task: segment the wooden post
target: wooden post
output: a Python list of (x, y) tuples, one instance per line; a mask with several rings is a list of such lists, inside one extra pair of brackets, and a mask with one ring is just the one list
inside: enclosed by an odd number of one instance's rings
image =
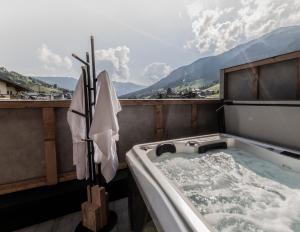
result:
[(223, 68), (220, 72), (220, 99), (224, 100), (228, 100), (228, 73), (227, 74)]
[(297, 80), (296, 95), (296, 99), (299, 100), (300, 100), (300, 58), (298, 58), (297, 61)]
[(251, 69), (253, 74), (252, 89), (252, 94), (254, 98), (258, 100), (259, 98), (259, 68), (257, 65), (256, 67), (252, 67)]
[(191, 110), (191, 125), (193, 133), (196, 133), (197, 129), (198, 117), (198, 105), (196, 104), (192, 104), (191, 107), (192, 107)]
[(164, 137), (164, 131), (163, 114), (163, 106), (161, 105), (155, 105), (155, 134), (156, 140), (162, 140)]
[(56, 145), (55, 138), (55, 115), (54, 108), (43, 108), (43, 118), (44, 140), (44, 152), (45, 156), (46, 176), (46, 181), (48, 185), (52, 185), (57, 184), (58, 180), (57, 169)]

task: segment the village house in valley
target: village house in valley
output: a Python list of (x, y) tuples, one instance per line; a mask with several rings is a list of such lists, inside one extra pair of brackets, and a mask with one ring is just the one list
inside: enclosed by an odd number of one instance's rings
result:
[(5, 78), (0, 75), (0, 99), (6, 99), (15, 98), (22, 92), (27, 92), (31, 90), (23, 86)]

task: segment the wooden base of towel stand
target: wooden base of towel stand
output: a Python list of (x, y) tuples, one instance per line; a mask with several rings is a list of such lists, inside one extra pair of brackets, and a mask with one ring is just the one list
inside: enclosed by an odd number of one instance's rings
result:
[(113, 212), (108, 210), (108, 195), (106, 191), (105, 193), (105, 188), (96, 185), (91, 187), (89, 185), (87, 188), (87, 192), (88, 200), (81, 205), (82, 215), (82, 222), (76, 227), (76, 232), (83, 231), (87, 231), (100, 232), (109, 231), (113, 228), (117, 221), (117, 215)]
[[(108, 214), (108, 221), (106, 225), (107, 226), (102, 227), (98, 232), (108, 232), (112, 230), (115, 226), (117, 222), (117, 214), (113, 211), (109, 211)], [(80, 222), (77, 226), (75, 232), (94, 232), (94, 231), (87, 228), (82, 225), (82, 222)]]

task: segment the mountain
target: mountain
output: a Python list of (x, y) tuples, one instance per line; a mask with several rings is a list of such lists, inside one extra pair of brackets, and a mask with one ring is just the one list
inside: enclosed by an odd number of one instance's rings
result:
[[(58, 87), (60, 87), (74, 91), (77, 81), (77, 79), (70, 77), (35, 77), (38, 79), (52, 85), (57, 84)], [(144, 86), (129, 82), (119, 82), (113, 81), (114, 86), (116, 90), (118, 96), (124, 95), (132, 92), (140, 90), (146, 87), (147, 86)]]
[(116, 90), (118, 96), (119, 96), (131, 93), (145, 88), (147, 86), (139, 85), (134, 83), (128, 82), (119, 82), (113, 81), (113, 84)]
[(75, 88), (77, 81), (78, 80), (72, 77), (34, 77), (44, 82), (48, 83), (52, 85), (57, 84), (57, 86), (61, 87), (62, 88), (68, 89), (73, 91)]
[(201, 58), (188, 65), (180, 67), (174, 70), (167, 76), (156, 83), (142, 90), (121, 96), (121, 98), (140, 98), (152, 95), (162, 89), (173, 88), (192, 85), (197, 81), (205, 85), (210, 83), (219, 79), (219, 75), (220, 69), (246, 63), (295, 51), (300, 50), (300, 26), (292, 26), (290, 27), (285, 27), (279, 28), (259, 38), (237, 46), (230, 50), (219, 55)]
[(15, 83), (25, 87), (28, 89), (32, 90), (34, 92), (42, 92), (47, 94), (52, 93), (59, 93), (68, 92), (68, 91), (62, 88), (58, 88), (52, 85), (38, 79), (32, 77), (26, 76), (23, 75), (13, 71), (9, 71), (5, 68), (4, 67), (0, 67), (0, 76), (5, 79), (9, 80)]

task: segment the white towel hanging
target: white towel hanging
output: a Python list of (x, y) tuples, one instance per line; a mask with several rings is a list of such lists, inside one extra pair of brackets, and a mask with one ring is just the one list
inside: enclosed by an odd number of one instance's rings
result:
[(73, 110), (83, 114), (85, 113), (84, 95), (84, 91), (83, 76), (81, 76), (78, 81), (75, 89), (69, 109), (67, 115), (67, 121), (70, 127), (71, 132), (72, 136), (73, 148), (73, 163), (76, 167), (77, 178), (80, 179), (89, 178), (87, 160), (87, 147), (86, 142), (82, 140), (86, 138), (86, 126), (85, 117), (82, 116), (71, 111)]
[(118, 167), (118, 160), (116, 148), (116, 143), (119, 139), (119, 128), (117, 116), (117, 113), (121, 111), (121, 106), (118, 99), (114, 88), (110, 80), (107, 72), (103, 71), (97, 76), (97, 81), (100, 86), (98, 89), (97, 99), (95, 107), (95, 111), (92, 124), (90, 130), (89, 136), (97, 145), (100, 152), (95, 153), (94, 159), (96, 163), (101, 163), (101, 172), (107, 182), (111, 181), (115, 175)]

